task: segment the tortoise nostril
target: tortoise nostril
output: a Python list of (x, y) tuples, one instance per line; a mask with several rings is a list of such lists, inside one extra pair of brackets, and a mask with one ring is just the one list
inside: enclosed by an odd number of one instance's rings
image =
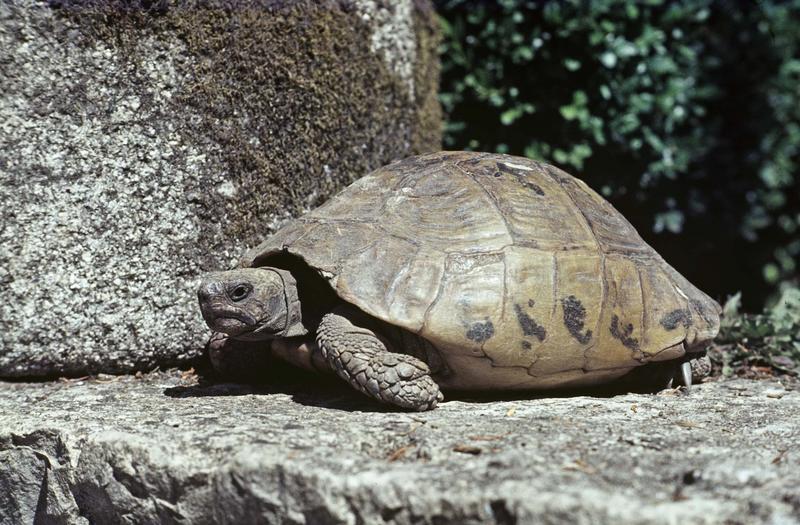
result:
[(214, 282), (210, 282), (208, 283), (202, 283), (198, 288), (197, 292), (198, 298), (202, 301), (207, 301), (215, 296), (219, 295), (220, 291), (220, 287), (218, 283)]

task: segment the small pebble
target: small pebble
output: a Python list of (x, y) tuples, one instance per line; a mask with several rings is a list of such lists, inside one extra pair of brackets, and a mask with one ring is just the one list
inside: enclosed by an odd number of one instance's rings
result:
[(770, 398), (780, 399), (786, 395), (786, 391), (784, 390), (770, 389), (765, 392), (766, 396)]

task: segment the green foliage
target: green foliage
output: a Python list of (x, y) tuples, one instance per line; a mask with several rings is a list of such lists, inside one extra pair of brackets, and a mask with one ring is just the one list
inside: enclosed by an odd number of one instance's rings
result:
[(445, 133), (446, 147), (514, 153), (547, 160), (577, 174), (609, 198), (678, 269), (719, 298), (741, 288), (756, 305), (782, 282), (797, 282), (797, 263), (800, 247), (800, 0), (747, 2), (701, 0), (665, 1), (600, 0), (596, 1), (444, 0), (439, 2), (444, 38), (441, 50), (443, 69), (441, 101), (448, 118)]
[(741, 295), (737, 293), (727, 301), (724, 307), (723, 318), (720, 333), (715, 342), (723, 348), (715, 355), (722, 366), (722, 374), (728, 376), (760, 366), (765, 367), (772, 371), (797, 375), (800, 362), (800, 288), (786, 288), (776, 304), (761, 315), (745, 314), (740, 313)]

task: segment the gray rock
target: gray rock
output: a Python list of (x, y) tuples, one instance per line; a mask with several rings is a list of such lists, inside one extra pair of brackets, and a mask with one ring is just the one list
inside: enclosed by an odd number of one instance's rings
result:
[[(0, 292), (0, 377), (73, 376), (99, 372), (122, 373), (184, 362), (198, 354), (208, 334), (195, 306), (194, 287), (201, 271), (229, 268), (239, 256), (289, 218), (315, 206), (352, 180), (394, 159), (440, 147), (440, 112), (436, 96), (438, 75), (436, 22), (429, 1), (374, 2), (369, 0), (271, 0), (225, 1), (24, 0), (0, 3)], [(150, 12), (136, 5), (155, 5)]]
[[(432, 413), (388, 412), (336, 382), (302, 376), (300, 382), (278, 382), (269, 386), (194, 384), (194, 376), (160, 373), (140, 377), (112, 377), (55, 383), (5, 383), (0, 387), (0, 523), (101, 523), (449, 523), (707, 524), (800, 523), (799, 393), (776, 382), (723, 381), (696, 386), (690, 394), (668, 391), (655, 395), (586, 396), (521, 399), (464, 398), (444, 402)], [(785, 393), (779, 398), (770, 396), (776, 389)]]

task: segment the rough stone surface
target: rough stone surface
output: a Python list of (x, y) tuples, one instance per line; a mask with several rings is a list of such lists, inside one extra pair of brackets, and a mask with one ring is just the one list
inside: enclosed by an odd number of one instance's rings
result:
[(388, 412), (338, 383), (319, 380), (261, 386), (194, 384), (194, 377), (176, 373), (52, 383), (0, 383), (0, 523), (389, 523), (451, 523), (706, 524), (800, 523), (800, 423), (800, 393), (777, 382), (738, 380), (702, 384), (686, 395), (674, 390), (655, 395), (634, 395), (448, 400), (431, 413)]
[(428, 1), (376, 2), (365, 0), (224, 1), (22, 0), (0, 3), (0, 294), (0, 377), (53, 376), (145, 370), (186, 360), (199, 352), (207, 333), (194, 304), (195, 277), (202, 271), (228, 268), (246, 248), (258, 243), (284, 220), (320, 203), (345, 184), (394, 159), (440, 147), (440, 113), (436, 96), (438, 69), (434, 14)]

